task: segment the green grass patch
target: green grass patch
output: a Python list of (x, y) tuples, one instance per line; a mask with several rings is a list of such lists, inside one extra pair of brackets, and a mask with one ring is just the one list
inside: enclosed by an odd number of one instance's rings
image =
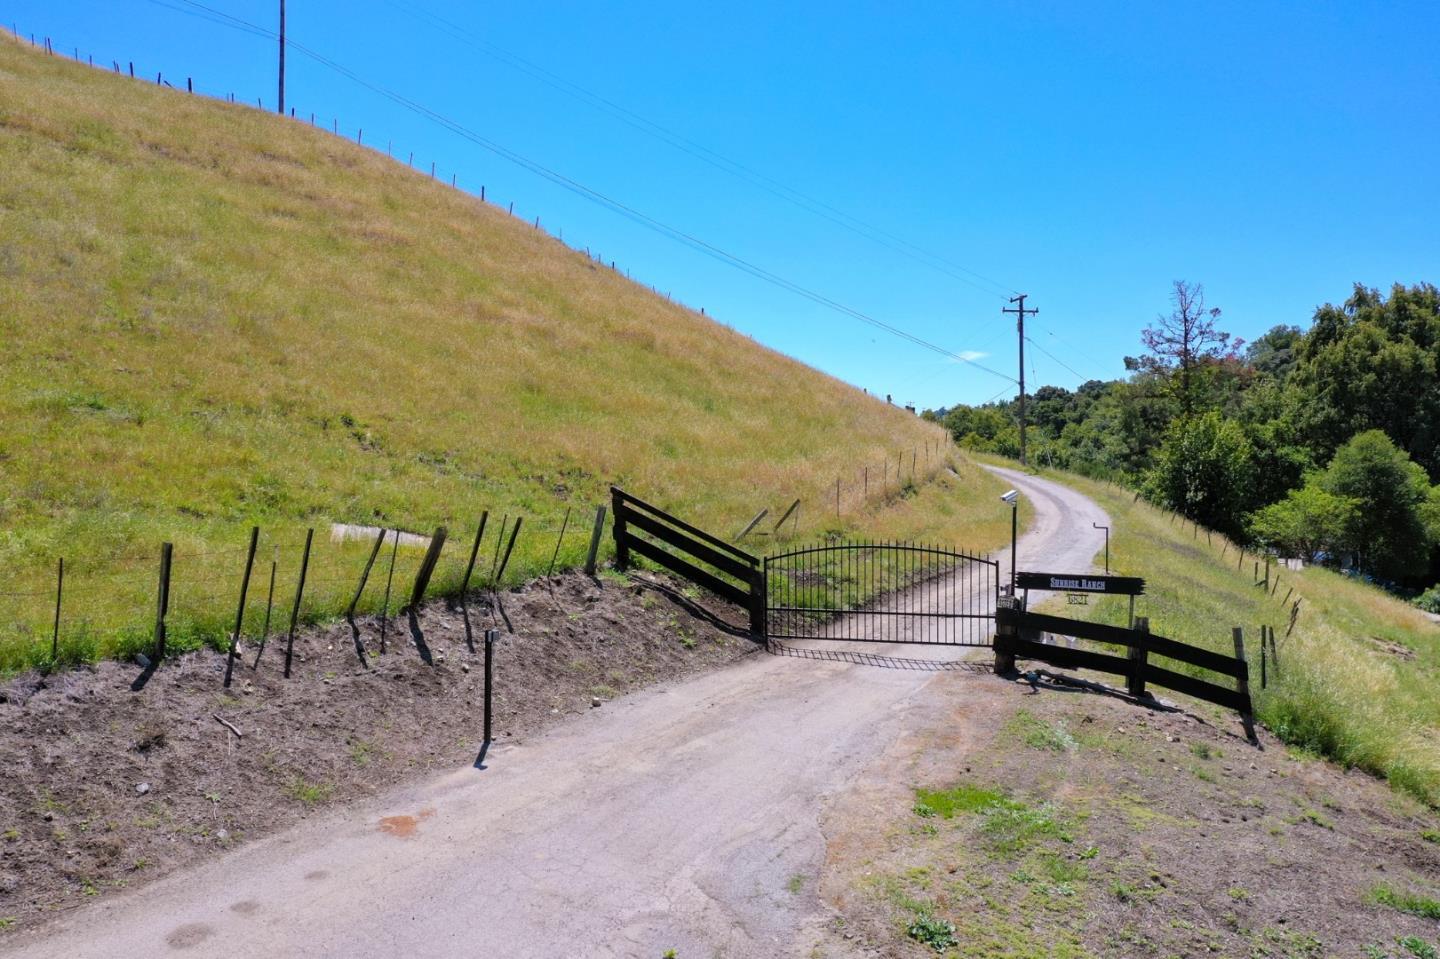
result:
[(914, 808), (915, 814), (925, 817), (937, 815), (945, 819), (951, 819), (958, 813), (977, 813), (1008, 801), (1000, 790), (967, 784), (962, 784), (946, 790), (915, 789), (916, 802)]
[(1020, 709), (1007, 722), (1002, 732), (1012, 739), (1032, 748), (1051, 751), (1064, 752), (1079, 749), (1079, 744), (1063, 720), (1053, 723), (1049, 723), (1032, 714), (1028, 710)]
[(1440, 921), (1440, 901), (1430, 897), (1398, 890), (1390, 886), (1382, 884), (1375, 887), (1368, 896), (1370, 902), (1427, 919)]

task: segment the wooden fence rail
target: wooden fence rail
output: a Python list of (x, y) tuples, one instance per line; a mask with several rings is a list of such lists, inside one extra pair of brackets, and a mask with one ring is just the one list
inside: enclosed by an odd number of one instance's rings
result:
[[(997, 611), (995, 650), (1010, 663), (1017, 657), (1043, 661), (1059, 667), (1089, 669), (1125, 677), (1131, 695), (1144, 696), (1147, 682), (1237, 711), (1247, 719), (1254, 714), (1249, 689), (1249, 671), (1239, 630), (1235, 633), (1236, 654), (1232, 657), (1149, 633), (1147, 620), (1139, 619), (1134, 630), (999, 607)], [(1026, 638), (1026, 634), (1042, 632), (1127, 647), (1128, 656), (1047, 644)], [(1152, 655), (1204, 669), (1234, 680), (1234, 689), (1151, 663)]]
[(626, 569), (632, 551), (747, 610), (750, 632), (759, 638), (766, 635), (766, 598), (763, 569), (760, 559), (653, 506), (626, 493), (617, 487), (612, 487), (613, 532), (616, 550), (616, 567)]

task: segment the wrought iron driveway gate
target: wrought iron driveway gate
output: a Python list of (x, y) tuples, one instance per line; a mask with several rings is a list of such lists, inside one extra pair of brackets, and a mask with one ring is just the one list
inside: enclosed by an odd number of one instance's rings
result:
[(900, 543), (847, 542), (800, 549), (765, 558), (764, 567), (768, 636), (774, 638), (801, 638), (969, 646), (991, 646), (999, 586), (998, 561), (932, 546)]

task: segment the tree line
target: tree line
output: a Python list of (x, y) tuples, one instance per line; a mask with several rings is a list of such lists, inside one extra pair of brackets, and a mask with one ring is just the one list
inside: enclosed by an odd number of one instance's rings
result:
[[(1414, 592), (1440, 579), (1440, 403), (1440, 293), (1433, 284), (1395, 285), (1387, 294), (1358, 284), (1342, 304), (1316, 308), (1307, 328), (1281, 323), (1248, 344), (1221, 329), (1221, 311), (1206, 304), (1203, 286), (1177, 280), (1172, 291), (1172, 309), (1141, 330), (1142, 355), (1125, 358), (1126, 377), (1110, 381), (1090, 380), (1073, 391), (1047, 385), (1026, 396), (1030, 462), (1127, 484), (1152, 501), (1247, 544), (1355, 571), (1400, 591)], [(1013, 457), (1020, 453), (1016, 400), (1009, 401), (928, 411), (924, 415), (944, 425), (962, 446)], [(1440, 589), (1425, 598), (1440, 608)]]

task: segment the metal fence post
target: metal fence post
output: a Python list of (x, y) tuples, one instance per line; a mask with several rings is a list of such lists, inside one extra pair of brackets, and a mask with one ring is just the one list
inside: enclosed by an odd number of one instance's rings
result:
[(492, 740), (492, 695), (493, 673), (493, 648), (499, 634), (499, 630), (493, 628), (485, 630), (484, 641), (484, 696), (483, 733), (484, 743), (488, 745)]
[(158, 663), (164, 658), (166, 650), (166, 618), (168, 611), (173, 550), (173, 544), (166, 542), (161, 547), (157, 593), (157, 609), (154, 642), (153, 659)]
[(259, 536), (259, 527), (252, 527), (239, 601), (235, 628), (228, 650), (226, 667), (223, 685), (228, 689), (231, 685), (234, 662), (242, 629), (249, 583)]
[(64, 560), (62, 556), (58, 561), (57, 574), (57, 588), (52, 638), (52, 665), (58, 658), (58, 641), (61, 613), (63, 591), (64, 569)]
[(314, 532), (313, 528), (308, 529), (303, 551), (301, 565), (288, 633), (284, 673), (285, 678), (290, 678), (293, 653), (294, 637), (305, 584)]

